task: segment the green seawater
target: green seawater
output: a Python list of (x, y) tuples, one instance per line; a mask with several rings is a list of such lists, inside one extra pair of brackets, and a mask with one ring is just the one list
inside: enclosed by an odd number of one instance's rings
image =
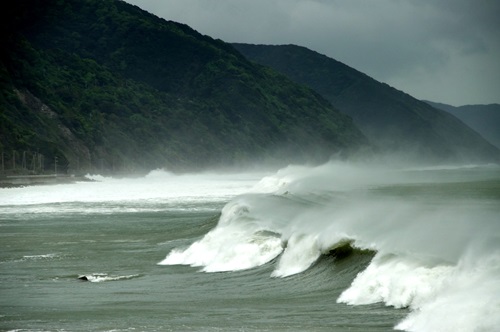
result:
[[(0, 328), (4, 330), (37, 331), (347, 331), (388, 331), (406, 314), (406, 310), (397, 310), (378, 304), (360, 307), (353, 307), (336, 303), (336, 298), (352, 279), (370, 260), (370, 256), (359, 257), (336, 266), (331, 258), (322, 259), (314, 269), (288, 279), (269, 278), (275, 261), (255, 269), (237, 272), (209, 273), (198, 272), (198, 268), (182, 266), (163, 266), (157, 265), (173, 247), (186, 246), (215, 226), (217, 211), (222, 205), (200, 206), (193, 206), (203, 211), (176, 211), (91, 214), (76, 213), (56, 214), (47, 213), (19, 214), (2, 217), (0, 240)], [(85, 282), (77, 278), (84, 275), (110, 280), (99, 282)]]
[[(101, 182), (7, 189), (0, 189), (0, 331), (387, 331), (391, 331), (413, 311), (408, 307), (396, 308), (381, 301), (359, 305), (337, 304), (337, 299), (372, 262), (375, 251), (354, 250), (348, 257), (337, 257), (325, 252), (305, 271), (283, 278), (271, 276), (279, 264), (279, 257), (259, 266), (245, 270), (207, 273), (200, 266), (158, 264), (173, 250), (183, 250), (204, 237), (215, 227), (226, 204), (258, 183), (261, 177), (222, 176), (180, 177), (161, 174), (153, 179), (115, 180), (105, 179)], [(359, 230), (360, 236), (373, 236), (373, 242), (386, 250), (385, 229), (375, 232), (370, 227), (384, 221), (382, 216), (397, 204), (406, 204), (430, 210), (429, 215), (436, 219), (418, 229), (418, 218), (410, 225), (424, 235), (429, 224), (429, 238), (440, 232), (451, 238), (468, 239), (468, 230), (478, 226), (478, 234), (489, 234), (493, 240), (500, 236), (500, 227), (494, 216), (500, 215), (500, 171), (495, 168), (491, 170), (427, 171), (404, 171), (407, 181), (385, 180), (359, 185), (357, 173), (353, 177), (357, 185), (350, 189), (312, 192), (310, 188), (332, 180), (319, 171), (322, 181), (296, 182), (302, 184), (276, 193), (250, 196), (247, 211), (251, 218), (263, 217), (262, 224), (268, 222), (270, 231), (275, 231), (278, 224), (286, 231), (296, 230), (300, 222), (287, 229), (286, 218), (304, 217), (304, 233), (316, 227), (324, 239), (335, 232), (330, 215), (345, 221), (347, 217), (370, 219), (364, 226), (347, 228), (351, 232)], [(440, 218), (456, 205), (453, 217), (465, 216), (457, 228), (446, 229), (450, 223), (439, 224)], [(397, 257), (412, 238), (395, 241), (399, 246), (393, 257)], [(498, 282), (486, 275), (481, 281), (497, 291)], [(393, 234), (414, 234), (402, 219), (401, 228)], [(461, 260), (445, 264), (459, 264), (458, 272), (467, 271), (468, 265)], [(411, 218), (413, 210), (399, 210), (397, 217)], [(499, 244), (493, 241), (489, 249), (498, 250)], [(274, 215), (281, 217), (271, 222), (264, 219)], [(427, 257), (411, 251), (421, 261)], [(298, 213), (287, 212), (296, 205)], [(472, 220), (469, 228), (469, 215), (478, 216)], [(355, 202), (369, 202), (366, 207)], [(377, 214), (373, 220), (370, 208)], [(433, 246), (426, 254), (435, 252)], [(352, 207), (344, 202), (356, 203)], [(371, 233), (363, 233), (369, 227)]]

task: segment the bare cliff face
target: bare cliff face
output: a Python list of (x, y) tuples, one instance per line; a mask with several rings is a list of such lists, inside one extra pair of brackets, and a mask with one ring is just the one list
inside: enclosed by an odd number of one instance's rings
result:
[(38, 121), (37, 125), (33, 128), (35, 132), (38, 141), (44, 141), (55, 144), (63, 153), (57, 156), (60, 169), (65, 172), (76, 172), (83, 168), (91, 163), (91, 156), (90, 151), (83, 141), (76, 136), (61, 120), (58, 114), (27, 90), (20, 91), (16, 89), (15, 93), (23, 105), (34, 114)]

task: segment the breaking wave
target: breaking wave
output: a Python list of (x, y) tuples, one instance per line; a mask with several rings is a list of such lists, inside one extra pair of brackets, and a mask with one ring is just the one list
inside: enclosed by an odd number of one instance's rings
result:
[(189, 174), (179, 175), (163, 170), (155, 170), (143, 177), (129, 178), (114, 178), (97, 175), (86, 175), (93, 181), (45, 186), (16, 188), (0, 190), (0, 200), (2, 207), (2, 214), (7, 215), (11, 218), (20, 215), (25, 219), (26, 215), (44, 213), (49, 215), (66, 214), (106, 214), (143, 212), (147, 211), (156, 212), (170, 210), (185, 210), (192, 209), (194, 205), (198, 208), (205, 202), (212, 206), (214, 202), (220, 204), (216, 211), (224, 204), (243, 190), (248, 190), (263, 173), (231, 174), (215, 173)]
[(338, 297), (337, 302), (349, 305), (360, 305), (381, 302), (396, 308), (409, 308), (411, 312), (396, 328), (411, 331), (489, 331), (500, 325), (500, 296), (500, 232), (498, 194), (500, 190), (500, 168), (494, 165), (419, 169), (391, 169), (373, 166), (369, 167), (332, 162), (318, 167), (291, 166), (263, 179), (244, 194), (237, 196), (223, 208), (218, 224), (204, 236), (187, 247), (173, 249), (160, 264), (171, 265), (183, 264), (198, 267), (205, 272), (235, 271), (254, 268), (275, 260), (271, 278), (285, 278), (308, 270), (324, 255), (341, 254), (352, 249), (373, 251), (375, 255), (369, 264)]

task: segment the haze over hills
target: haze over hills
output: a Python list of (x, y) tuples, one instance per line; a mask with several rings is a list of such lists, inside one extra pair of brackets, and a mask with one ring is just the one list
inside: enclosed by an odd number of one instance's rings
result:
[(486, 139), (500, 149), (500, 104), (478, 105), (466, 105), (457, 107), (445, 104), (428, 101), (424, 101), (437, 109), (443, 110), (452, 114), (458, 118), (470, 127), (482, 135)]
[(309, 86), (326, 98), (336, 107), (352, 117), (364, 134), (384, 153), (396, 153), (414, 160), (423, 159), (438, 162), (483, 162), (500, 160), (500, 151), (457, 118), (388, 85), (377, 81), (358, 71), (340, 62), (306, 48), (294, 45), (256, 45), (233, 43), (237, 49), (251, 60), (278, 70), (297, 82)]
[(3, 170), (41, 172), (58, 166), (60, 170), (75, 172), (116, 172), (145, 171), (160, 167), (176, 170), (196, 170), (225, 165), (238, 165), (266, 160), (280, 162), (321, 162), (333, 156), (360, 155), (371, 149), (367, 136), (382, 153), (396, 153), (436, 162), (499, 160), (500, 152), (459, 120), (336, 61), (304, 48), (292, 45), (276, 47), (237, 44), (233, 45), (205, 36), (185, 25), (164, 20), (120, 0), (20, 0), (2, 12), (2, 31), (5, 45), (0, 52), (0, 144)]
[(196, 169), (268, 159), (286, 161), (326, 160), (334, 154), (347, 154), (369, 145), (368, 141), (348, 116), (338, 111), (327, 101), (311, 89), (296, 83), (275, 71), (249, 61), (229, 44), (203, 35), (185, 25), (164, 20), (120, 0), (49, 0), (45, 1), (17, 1), (4, 11), (2, 23), (6, 43), (0, 55), (0, 140), (5, 163), (14, 167), (39, 171), (53, 167), (57, 157), (60, 169), (66, 168), (72, 171), (121, 171), (144, 170), (162, 167), (179, 170)]

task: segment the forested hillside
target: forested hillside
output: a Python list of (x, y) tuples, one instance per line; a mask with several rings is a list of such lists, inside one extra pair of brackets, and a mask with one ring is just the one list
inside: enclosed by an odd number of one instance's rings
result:
[(465, 105), (457, 107), (445, 104), (427, 101), (425, 102), (436, 108), (443, 110), (452, 114), (458, 118), (470, 127), (482, 135), (486, 139), (500, 149), (500, 104), (476, 105)]
[(500, 161), (500, 151), (460, 120), (446, 112), (437, 109), (405, 93), (378, 81), (340, 62), (303, 47), (292, 45), (271, 46), (266, 45), (232, 44), (241, 52), (250, 59), (278, 70), (297, 82), (308, 85), (327, 99), (340, 110), (351, 116), (366, 136), (384, 153), (395, 153), (406, 158), (436, 162), (477, 162)]
[(260, 159), (285, 161), (324, 160), (335, 154), (347, 154), (367, 145), (367, 140), (354, 125), (351, 118), (339, 112), (320, 95), (272, 70), (249, 61), (227, 43), (205, 36), (182, 24), (166, 21), (119, 0), (22, 0), (2, 5), (2, 25), (5, 43), (0, 56), (0, 147), (4, 168), (39, 172), (53, 167), (56, 159), (61, 169), (73, 172), (145, 170), (160, 167), (180, 170), (239, 164)]

